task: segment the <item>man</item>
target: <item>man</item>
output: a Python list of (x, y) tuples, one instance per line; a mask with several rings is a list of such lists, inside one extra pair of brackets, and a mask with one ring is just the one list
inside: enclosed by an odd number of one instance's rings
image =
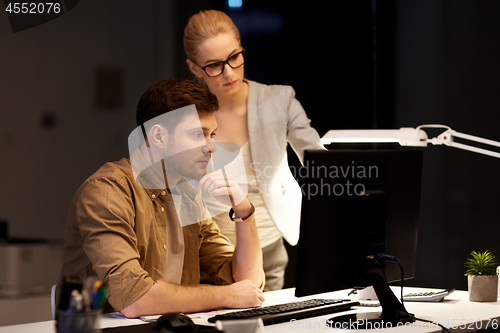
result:
[[(95, 275), (109, 286), (107, 296), (109, 304), (129, 318), (171, 312), (196, 312), (219, 308), (240, 308), (260, 306), (265, 297), (259, 287), (263, 286), (262, 256), (253, 215), (253, 207), (240, 188), (227, 176), (218, 172), (206, 173), (213, 147), (212, 139), (218, 127), (213, 112), (219, 108), (216, 97), (197, 83), (187, 80), (162, 80), (148, 89), (140, 99), (137, 110), (138, 129), (135, 133), (138, 142), (133, 148), (134, 134), (128, 139), (132, 158), (105, 164), (81, 186), (72, 202), (66, 234), (62, 276), (74, 276), (84, 279)], [(238, 235), (236, 248), (222, 235), (213, 220), (205, 215), (206, 209), (198, 191), (232, 206)], [(217, 285), (200, 285), (200, 268), (208, 274)], [(187, 182), (185, 178), (194, 179), (197, 189)], [(160, 121), (162, 117), (169, 121)]]

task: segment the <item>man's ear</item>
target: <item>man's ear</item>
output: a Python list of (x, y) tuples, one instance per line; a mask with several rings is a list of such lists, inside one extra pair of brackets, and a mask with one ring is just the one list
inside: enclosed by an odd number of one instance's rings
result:
[(150, 131), (151, 135), (150, 136), (150, 144), (160, 149), (164, 149), (168, 144), (168, 131), (162, 125), (156, 124), (154, 125), (153, 125)]
[(199, 78), (202, 78), (202, 72), (203, 70), (189, 59), (186, 59), (186, 62), (189, 68), (194, 75)]

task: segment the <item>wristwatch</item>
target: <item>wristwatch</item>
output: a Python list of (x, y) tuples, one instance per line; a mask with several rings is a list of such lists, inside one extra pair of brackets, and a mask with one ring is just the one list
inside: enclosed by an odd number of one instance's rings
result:
[(254, 213), (255, 212), (255, 208), (253, 204), (250, 201), (251, 207), (252, 207), (250, 212), (247, 216), (243, 217), (233, 217), (234, 213), (234, 211), (232, 207), (229, 212), (229, 219), (230, 217), (231, 221), (238, 222), (242, 222), (246, 220), (251, 217)]

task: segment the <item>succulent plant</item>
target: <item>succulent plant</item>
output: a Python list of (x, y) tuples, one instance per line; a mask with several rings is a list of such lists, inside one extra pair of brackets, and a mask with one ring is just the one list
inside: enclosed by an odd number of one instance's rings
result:
[(465, 276), (488, 275), (497, 275), (496, 270), (497, 266), (499, 265), (495, 258), (493, 254), (487, 250), (482, 253), (474, 251), (471, 252), (470, 256), (465, 263), (464, 263), (468, 270), (466, 271)]

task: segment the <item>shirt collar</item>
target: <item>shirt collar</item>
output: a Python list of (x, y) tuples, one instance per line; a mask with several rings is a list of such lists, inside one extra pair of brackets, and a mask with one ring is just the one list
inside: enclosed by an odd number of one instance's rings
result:
[(137, 148), (131, 153), (130, 158), (132, 167), (135, 181), (137, 185), (145, 189), (148, 194), (153, 200), (160, 195), (166, 195), (166, 184), (165, 180), (159, 177), (154, 171), (150, 163), (146, 158), (140, 148)]

